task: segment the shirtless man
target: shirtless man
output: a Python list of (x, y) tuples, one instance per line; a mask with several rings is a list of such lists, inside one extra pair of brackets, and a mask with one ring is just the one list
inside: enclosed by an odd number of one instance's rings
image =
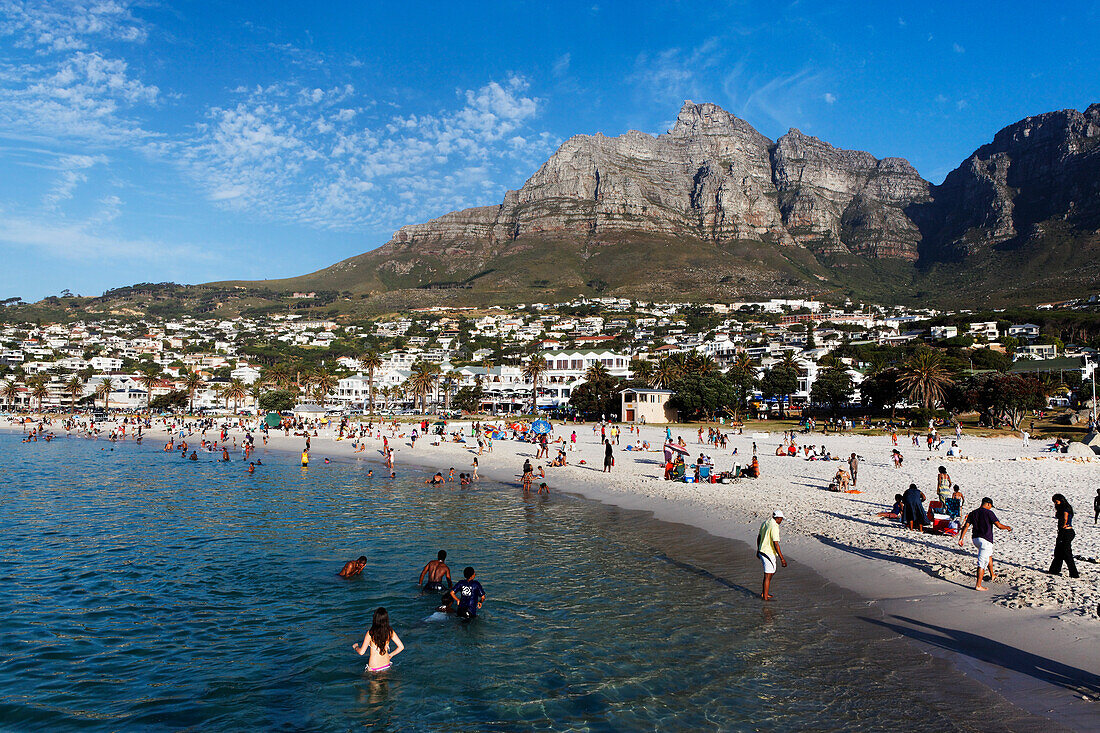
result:
[(349, 561), (347, 562), (338, 574), (340, 577), (347, 578), (360, 575), (367, 562), (367, 558), (364, 556), (360, 556), (357, 560)]
[[(422, 586), (424, 591), (436, 593), (449, 589), (452, 584), (449, 568), (445, 562), (447, 554), (445, 550), (440, 550), (437, 555), (437, 559), (427, 563), (421, 572), (418, 581)], [(442, 582), (446, 579), (446, 585)], [(427, 582), (424, 581), (427, 576)]]

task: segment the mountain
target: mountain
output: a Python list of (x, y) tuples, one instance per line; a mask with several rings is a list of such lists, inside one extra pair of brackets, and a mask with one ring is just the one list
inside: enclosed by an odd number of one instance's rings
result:
[(687, 101), (670, 131), (656, 137), (633, 130), (617, 137), (578, 135), (567, 140), (518, 191), (508, 191), (500, 204), (467, 209), (399, 229), (384, 246), (311, 274), (285, 280), (227, 284), (275, 290), (348, 291), (380, 309), (418, 304), (503, 302), (591, 294), (644, 298), (711, 299), (835, 293), (886, 301), (985, 305), (1059, 299), (1095, 291), (1100, 270), (1100, 105), (1030, 117), (1005, 128), (936, 186), (923, 179), (906, 160), (841, 149), (794, 129), (774, 141), (716, 105)]

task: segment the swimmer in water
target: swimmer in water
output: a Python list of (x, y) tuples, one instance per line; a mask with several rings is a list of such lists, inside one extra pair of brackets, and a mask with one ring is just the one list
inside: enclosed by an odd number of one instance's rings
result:
[[(374, 613), (371, 627), (365, 636), (362, 643), (353, 645), (353, 649), (361, 656), (370, 651), (367, 670), (373, 673), (385, 671), (392, 666), (392, 658), (402, 651), (405, 647), (396, 633), (390, 625), (388, 613), (385, 608), (380, 607)], [(391, 641), (394, 645), (394, 650), (389, 650)]]
[(460, 618), (471, 619), (476, 617), (478, 611), (482, 606), (486, 595), (481, 585), (476, 579), (476, 573), (473, 567), (466, 567), (463, 574), (465, 579), (455, 585), (445, 597), (446, 604), (445, 609), (449, 607), (452, 601), (457, 603), (456, 615)]
[(374, 470), (370, 469), (368, 471), (368, 478), (372, 478), (373, 476), (373, 471)]
[(253, 474), (255, 471), (255, 463), (250, 463), (248, 470), (248, 473)]
[(347, 562), (338, 574), (341, 577), (348, 578), (360, 575), (367, 562), (367, 558), (364, 556), (360, 556), (357, 560), (349, 561)]
[[(447, 554), (445, 550), (440, 550), (437, 554), (437, 559), (426, 564), (419, 577), (418, 584), (422, 584), (423, 590), (427, 592), (437, 593), (451, 588), (452, 582), (449, 568), (445, 562)], [(427, 582), (424, 581), (427, 576)]]
[(445, 483), (445, 481), (441, 472), (437, 472), (435, 475), (428, 479), (424, 483), (426, 484), (437, 485)]
[(190, 454), (189, 460), (193, 461), (197, 461), (198, 460), (196, 451), (192, 451), (191, 456)]

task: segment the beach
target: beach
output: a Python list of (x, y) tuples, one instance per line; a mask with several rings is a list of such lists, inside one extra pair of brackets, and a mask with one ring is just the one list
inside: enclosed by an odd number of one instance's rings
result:
[[(483, 478), (517, 486), (523, 460), (544, 466), (551, 491), (571, 493), (613, 505), (652, 512), (659, 519), (690, 525), (715, 535), (753, 543), (760, 524), (774, 510), (783, 510), (782, 547), (790, 562), (807, 565), (830, 582), (861, 595), (885, 614), (886, 625), (1033, 712), (1056, 714), (1073, 728), (1094, 715), (1100, 641), (1096, 612), (1100, 597), (1096, 562), (1100, 531), (1092, 522), (1092, 501), (1100, 472), (1100, 462), (1046, 454), (1039, 440), (1025, 448), (1019, 439), (963, 437), (964, 460), (898, 440), (905, 459), (902, 469), (893, 468), (890, 436), (828, 435), (795, 436), (799, 444), (825, 445), (836, 456), (860, 455), (857, 495), (825, 490), (841, 463), (774, 455), (783, 433), (731, 434), (725, 450), (698, 442), (696, 430), (672, 427), (673, 436), (685, 440), (690, 464), (701, 452), (711, 457), (718, 472), (749, 463), (755, 442), (762, 476), (729, 484), (687, 484), (662, 480), (664, 427), (642, 427), (637, 434), (623, 430), (611, 474), (602, 472), (603, 452), (598, 427), (555, 423), (552, 440), (567, 439), (576, 430), (577, 449), (567, 453), (568, 467), (549, 468), (549, 461), (534, 459), (534, 444), (501, 439), (479, 457), (479, 473)], [(879, 516), (912, 481), (932, 499), (938, 466), (944, 465), (965, 496), (964, 514), (989, 495), (1001, 521), (1013, 527), (1012, 533), (997, 531), (994, 560), (999, 576), (988, 594), (973, 591), (975, 552), (968, 536), (962, 548), (953, 537), (917, 533)], [(397, 473), (468, 472), (477, 451), (468, 420), (448, 423), (448, 432), (461, 430), (467, 441), (459, 444), (439, 436), (425, 436), (411, 446), (409, 424), (384, 430), (394, 451)], [(1050, 495), (1062, 492), (1074, 506), (1079, 579), (1045, 575), (1054, 545), (1055, 525)], [(381, 462), (381, 438), (368, 438), (362, 453), (324, 427), (311, 440), (312, 466), (325, 457)], [(272, 430), (268, 448), (300, 452), (305, 438)], [(648, 441), (655, 451), (637, 452), (624, 449), (638, 440)], [(163, 440), (164, 430), (145, 430), (146, 441)], [(782, 593), (783, 573), (780, 569), (773, 587)]]

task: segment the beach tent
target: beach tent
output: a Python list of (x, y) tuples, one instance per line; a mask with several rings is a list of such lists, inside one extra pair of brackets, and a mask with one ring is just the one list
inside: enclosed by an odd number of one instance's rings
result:
[(537, 434), (549, 434), (552, 430), (552, 426), (547, 420), (540, 419), (532, 423), (531, 429)]
[(265, 422), (269, 428), (275, 428), (279, 427), (282, 421), (282, 417), (278, 413), (274, 412), (269, 412), (265, 418)]

